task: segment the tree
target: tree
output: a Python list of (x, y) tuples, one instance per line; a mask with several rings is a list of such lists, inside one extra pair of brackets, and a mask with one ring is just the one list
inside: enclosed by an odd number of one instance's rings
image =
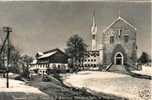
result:
[(142, 52), (142, 53), (139, 59), (138, 60), (139, 63), (144, 64), (145, 64), (151, 61), (150, 57), (149, 56), (146, 52)]
[(22, 64), (22, 70), (23, 68), (22, 76), (26, 78), (29, 78), (29, 73), (30, 75), (29, 69), (29, 65), (33, 60), (33, 58), (27, 55), (23, 55), (21, 58)]
[(67, 46), (66, 50), (65, 50), (67, 55), (71, 58), (71, 61), (72, 65), (75, 64), (80, 64), (80, 62), (84, 59), (84, 55), (86, 51), (87, 45), (86, 45), (81, 37), (77, 35), (73, 35), (72, 38), (71, 36), (67, 42)]

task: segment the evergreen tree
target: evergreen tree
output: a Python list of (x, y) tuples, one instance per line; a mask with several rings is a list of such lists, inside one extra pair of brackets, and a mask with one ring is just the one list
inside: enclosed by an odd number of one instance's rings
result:
[(145, 64), (151, 61), (149, 55), (145, 52), (143, 52), (138, 60), (139, 63), (144, 64)]

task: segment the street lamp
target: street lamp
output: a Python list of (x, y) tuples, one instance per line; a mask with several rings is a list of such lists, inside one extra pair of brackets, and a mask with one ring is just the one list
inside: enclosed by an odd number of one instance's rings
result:
[(8, 27), (3, 27), (3, 31), (7, 33), (6, 39), (7, 41), (7, 60), (5, 60), (5, 65), (7, 66), (6, 69), (6, 74), (7, 72), (6, 79), (7, 77), (6, 83), (6, 87), (9, 88), (9, 74), (8, 76), (9, 70), (9, 65), (10, 51), (10, 42), (9, 38), (10, 36), (10, 32), (12, 32), (12, 28)]

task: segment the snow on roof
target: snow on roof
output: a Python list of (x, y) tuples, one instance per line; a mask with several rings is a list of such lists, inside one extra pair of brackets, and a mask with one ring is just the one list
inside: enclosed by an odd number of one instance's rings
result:
[(36, 61), (38, 60), (34, 59), (31, 64), (36, 64), (38, 62)]
[(54, 52), (47, 53), (37, 58), (39, 59), (48, 57), (56, 53), (58, 51), (52, 51)]
[(38, 51), (37, 54), (39, 55), (43, 55), (43, 53)]
[(135, 30), (137, 29), (131, 24), (123, 18), (119, 16), (115, 21), (106, 28), (103, 32), (105, 32), (114, 24), (119, 20), (121, 20), (127, 24)]

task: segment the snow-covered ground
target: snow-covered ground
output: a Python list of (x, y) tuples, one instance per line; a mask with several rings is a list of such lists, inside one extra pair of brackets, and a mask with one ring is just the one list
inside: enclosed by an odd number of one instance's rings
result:
[(139, 74), (152, 76), (152, 67), (144, 66), (142, 66), (142, 70), (140, 71), (132, 71)]
[(38, 97), (38, 94), (40, 97), (40, 95), (45, 97), (46, 96), (47, 98), (47, 94), (46, 94), (42, 92), (37, 88), (26, 85), (24, 82), (16, 80), (10, 79), (9, 80), (9, 88), (6, 88), (6, 79), (4, 78), (0, 78), (0, 93), (14, 93), (16, 94), (12, 94), (12, 96), (17, 94), (20, 93), (28, 94), (29, 95), (33, 95), (33, 97), (35, 93)]
[(6, 88), (6, 79), (4, 78), (0, 78), (0, 92), (22, 92), (37, 93), (42, 93), (43, 94), (43, 92), (42, 92), (38, 89), (30, 86), (25, 85), (25, 83), (21, 81), (9, 79), (9, 88)]
[(111, 94), (116, 96), (128, 98), (132, 100), (140, 100), (144, 99), (149, 100), (152, 88), (151, 86), (152, 80), (148, 80), (144, 79), (134, 78), (128, 75), (124, 74), (108, 72), (90, 71), (84, 71), (74, 74), (70, 74), (64, 77), (64, 83), (67, 85), (76, 87), (80, 88), (85, 87), (89, 89), (93, 90), (97, 92), (103, 92), (101, 93)]

